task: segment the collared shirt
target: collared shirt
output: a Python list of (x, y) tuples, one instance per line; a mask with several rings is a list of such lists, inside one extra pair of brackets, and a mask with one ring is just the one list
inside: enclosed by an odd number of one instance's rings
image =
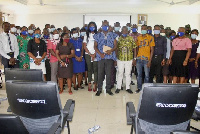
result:
[(161, 36), (157, 37), (154, 36), (155, 47), (154, 48), (154, 55), (163, 55), (163, 59), (164, 58), (166, 57), (167, 47), (167, 42), (166, 37), (159, 35)]
[(135, 42), (131, 36), (126, 36), (128, 37), (124, 38), (121, 36), (120, 36), (118, 41), (117, 48), (118, 52), (117, 54), (117, 58), (121, 61), (129, 61), (133, 59), (133, 49), (137, 47)]
[(174, 50), (187, 50), (188, 48), (192, 48), (192, 43), (190, 39), (186, 37), (186, 38), (181, 39), (177, 38), (173, 40), (172, 45), (174, 48)]
[[(47, 50), (49, 54), (49, 49), (52, 49), (55, 53), (56, 49), (56, 48), (58, 44), (60, 41), (61, 40), (50, 39), (52, 40), (48, 40), (47, 47), (48, 50)], [(50, 55), (50, 62), (53, 63), (58, 61), (57, 57), (56, 57), (52, 55)]]
[(140, 34), (139, 33), (135, 34), (131, 33), (128, 35), (132, 36), (135, 42), (137, 41), (137, 38)]
[(34, 41), (36, 40), (32, 39), (30, 41), (29, 39), (27, 50), (27, 52), (31, 52), (35, 57), (39, 56), (43, 57), (41, 56), (45, 53), (43, 52), (47, 52), (47, 48), (46, 43), (42, 40), (41, 39), (39, 44)]
[(168, 37), (167, 39), (167, 48), (166, 57), (168, 60), (170, 56), (171, 46), (171, 41)]
[(10, 45), (9, 45), (7, 33), (4, 32), (0, 34), (0, 56), (1, 54), (4, 58), (8, 59), (12, 58), (6, 54), (12, 52), (14, 52), (14, 58), (18, 58), (17, 57), (19, 54), (19, 49), (17, 40), (16, 36), (10, 33), (8, 33), (10, 38), (12, 50), (10, 49)]
[(145, 60), (149, 60), (150, 58), (151, 51), (151, 47), (154, 47), (155, 45), (154, 41), (154, 37), (150, 35), (146, 34), (146, 35), (143, 36), (143, 35), (138, 36), (137, 41), (137, 45), (139, 48), (137, 56), (137, 59)]
[[(106, 36), (103, 32), (100, 33), (96, 34), (93, 36), (98, 45), (97, 47), (100, 52), (103, 53), (103, 47), (104, 45), (109, 47), (114, 48), (114, 39), (115, 41), (117, 36), (118, 36), (117, 34), (112, 32), (108, 32)], [(114, 50), (110, 55), (107, 55), (107, 53), (103, 59), (111, 59), (116, 60), (116, 54)], [(97, 53), (96, 54), (97, 61), (98, 61), (102, 60), (101, 56)]]

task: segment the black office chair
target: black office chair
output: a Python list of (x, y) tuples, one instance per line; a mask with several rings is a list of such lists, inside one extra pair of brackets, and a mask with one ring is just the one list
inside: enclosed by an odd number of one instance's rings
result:
[[(38, 69), (27, 69), (11, 68), (5, 68), (5, 81), (10, 80), (19, 80), (34, 81), (44, 81), (43, 73), (42, 70)], [(12, 112), (10, 108), (10, 105), (7, 110), (7, 112)]]
[[(193, 114), (192, 119), (198, 122), (199, 120), (200, 122), (200, 106), (196, 106)], [(199, 132), (200, 134), (200, 129), (196, 128), (192, 126), (189, 127)], [(198, 102), (200, 103), (200, 98), (198, 98)]]
[(27, 69), (11, 68), (5, 68), (5, 81), (10, 80), (19, 80), (34, 81), (44, 81), (44, 79), (42, 70), (38, 69)]
[(63, 110), (61, 103), (59, 94), (57, 84), (53, 82), (39, 82), (11, 81), (7, 81), (6, 84), (6, 90), (9, 104), (13, 113), (19, 116), (26, 128), (30, 134), (40, 134), (47, 133), (53, 125), (54, 131), (56, 127), (57, 129), (56, 133), (60, 133), (64, 128), (66, 122), (67, 122), (68, 132), (70, 134), (70, 131), (69, 122), (72, 121), (74, 109), (75, 107), (75, 101), (70, 99), (66, 103)]
[(139, 101), (137, 113), (135, 110), (135, 108), (132, 102), (127, 102), (126, 108), (127, 118), (127, 123), (128, 125), (132, 125), (131, 130), (131, 134), (133, 133), (133, 128), (136, 134), (170, 134), (170, 132), (181, 131), (186, 130), (187, 128), (195, 108), (197, 100), (199, 90), (197, 85), (183, 84), (155, 84), (151, 83), (153, 84), (144, 84), (143, 87)]

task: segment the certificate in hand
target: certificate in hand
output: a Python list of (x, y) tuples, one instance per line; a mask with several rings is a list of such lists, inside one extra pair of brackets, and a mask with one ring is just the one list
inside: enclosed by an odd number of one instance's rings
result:
[(103, 47), (103, 51), (105, 54), (107, 50), (111, 50), (112, 48), (108, 46), (104, 45)]

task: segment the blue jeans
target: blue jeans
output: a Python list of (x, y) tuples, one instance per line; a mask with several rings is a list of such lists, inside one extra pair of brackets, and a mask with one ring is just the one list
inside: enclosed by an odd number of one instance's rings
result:
[(144, 60), (137, 59), (136, 64), (137, 71), (138, 75), (137, 78), (137, 88), (141, 90), (142, 88), (142, 70), (144, 66), (145, 78), (144, 83), (148, 83), (149, 81), (149, 76), (150, 68), (147, 67), (148, 61)]

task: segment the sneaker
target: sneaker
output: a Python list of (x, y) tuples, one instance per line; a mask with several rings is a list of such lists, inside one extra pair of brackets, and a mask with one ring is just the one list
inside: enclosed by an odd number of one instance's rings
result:
[(138, 89), (134, 92), (137, 93), (138, 93), (142, 90), (140, 89)]
[(132, 90), (128, 89), (126, 91), (131, 94), (133, 94)]
[(115, 95), (110, 91), (106, 91), (106, 93), (107, 93), (111, 96)]
[(99, 95), (103, 92), (101, 91), (97, 91), (96, 96), (101, 96)]
[(131, 85), (135, 85), (136, 84), (132, 81), (131, 80)]
[(114, 92), (117, 93), (121, 92), (120, 91), (120, 89), (118, 89)]

